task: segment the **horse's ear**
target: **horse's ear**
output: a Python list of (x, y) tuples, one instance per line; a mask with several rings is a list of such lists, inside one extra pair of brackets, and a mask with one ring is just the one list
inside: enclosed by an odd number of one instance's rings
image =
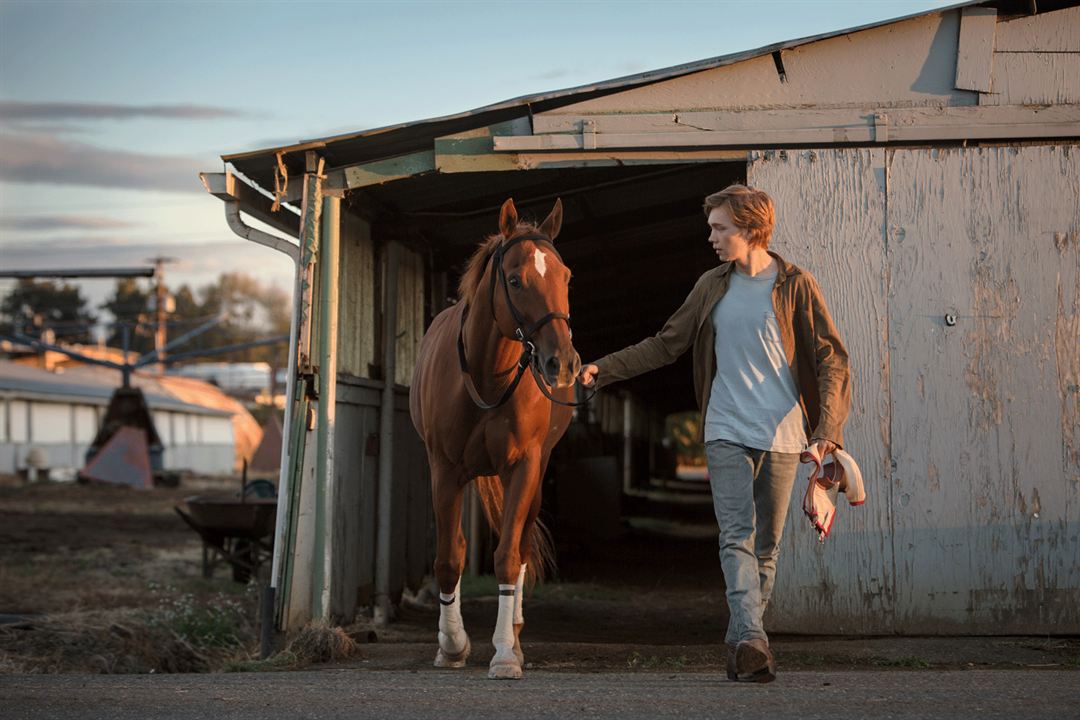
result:
[(546, 219), (544, 220), (539, 229), (541, 233), (545, 234), (553, 242), (561, 230), (563, 218), (563, 207), (560, 199), (557, 199), (553, 208)]
[(509, 239), (513, 234), (518, 224), (518, 214), (512, 198), (508, 198), (501, 207), (499, 222), (499, 229), (504, 239)]

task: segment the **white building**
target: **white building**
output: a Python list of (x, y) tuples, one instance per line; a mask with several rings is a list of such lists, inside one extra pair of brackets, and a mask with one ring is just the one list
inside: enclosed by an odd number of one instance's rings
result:
[[(14, 474), (27, 469), (27, 456), (35, 447), (46, 453), (48, 467), (60, 475), (74, 475), (73, 471), (84, 466), (86, 452), (98, 430), (113, 391), (120, 384), (119, 374), (114, 371), (80, 367), (54, 372), (6, 361), (0, 361), (0, 473)], [(233, 472), (235, 448), (232, 416), (229, 412), (182, 401), (160, 389), (144, 388), (145, 397), (164, 447), (164, 470), (185, 470), (207, 474), (223, 474)], [(132, 382), (138, 386), (143, 385), (143, 379), (136, 375)]]

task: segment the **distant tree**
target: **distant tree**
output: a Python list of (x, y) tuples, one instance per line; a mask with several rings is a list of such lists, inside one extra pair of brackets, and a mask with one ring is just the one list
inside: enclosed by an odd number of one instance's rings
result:
[[(176, 353), (215, 348), (248, 342), (288, 333), (291, 316), (288, 294), (279, 288), (265, 286), (257, 279), (245, 273), (223, 273), (215, 283), (207, 284), (195, 291), (185, 284), (174, 293), (176, 309), (173, 317), (180, 325), (170, 331), (170, 338), (195, 327), (197, 323), (218, 316), (222, 318), (217, 325), (175, 349)], [(211, 359), (217, 361), (253, 362), (264, 361), (278, 367), (284, 366), (287, 359), (287, 346), (283, 343), (279, 346), (250, 348)]]
[(151, 294), (149, 290), (143, 290), (135, 278), (122, 278), (117, 281), (113, 294), (99, 308), (107, 311), (115, 318), (107, 337), (107, 345), (119, 348), (123, 347), (123, 339), (124, 325), (128, 330), (128, 346), (130, 350), (143, 353), (153, 348), (154, 340), (154, 330), (150, 323), (152, 319), (148, 302)]
[(33, 337), (52, 334), (58, 342), (87, 343), (92, 342), (92, 328), (98, 319), (87, 306), (87, 300), (77, 285), (46, 280), (20, 279), (14, 288), (0, 304), (0, 333), (21, 332)]

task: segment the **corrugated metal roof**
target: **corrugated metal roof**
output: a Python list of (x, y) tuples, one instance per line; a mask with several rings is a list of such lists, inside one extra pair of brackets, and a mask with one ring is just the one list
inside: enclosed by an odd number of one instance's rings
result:
[[(7, 361), (0, 361), (0, 395), (12, 398), (53, 402), (84, 403), (105, 405), (120, 382), (119, 372), (113, 370), (84, 367), (67, 369), (61, 373), (50, 372), (40, 368)], [(145, 398), (152, 410), (169, 410), (211, 416), (228, 417), (231, 413), (217, 409), (184, 402), (154, 390), (155, 379), (136, 375), (132, 379), (132, 384), (143, 388)]]
[[(224, 155), (221, 159), (231, 164), (245, 176), (265, 189), (272, 188), (276, 153), (285, 152), (284, 161), (290, 173), (303, 171), (303, 151), (316, 148), (325, 159), (329, 168), (342, 167), (429, 149), (434, 138), (554, 109), (563, 106), (743, 61), (778, 51), (911, 19), (977, 5), (997, 7), (1001, 12), (1028, 13), (1030, 8), (1029, 0), (969, 0), (933, 10), (840, 30), (772, 44), (759, 48), (626, 76), (587, 85), (519, 97), (460, 113), (333, 136), (302, 141), (294, 144)], [(1046, 11), (1075, 5), (1077, 0), (1039, 0), (1039, 10)]]

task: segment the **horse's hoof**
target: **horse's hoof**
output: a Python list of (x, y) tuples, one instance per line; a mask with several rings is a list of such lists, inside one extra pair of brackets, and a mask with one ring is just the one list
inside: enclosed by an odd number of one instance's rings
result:
[(471, 643), (467, 636), (464, 649), (459, 653), (451, 655), (446, 653), (441, 647), (438, 649), (434, 664), (435, 667), (448, 668), (458, 668), (465, 667), (467, 659), (471, 652)]
[(489, 668), (488, 679), (521, 679), (523, 676), (521, 665), (511, 661), (493, 661)]

